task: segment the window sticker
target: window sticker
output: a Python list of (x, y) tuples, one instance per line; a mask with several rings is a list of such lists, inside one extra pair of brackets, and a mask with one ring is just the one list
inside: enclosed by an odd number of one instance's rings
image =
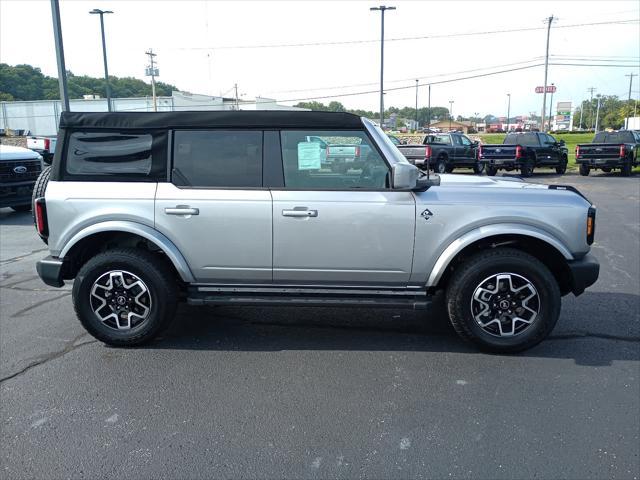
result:
[(298, 170), (319, 170), (321, 167), (321, 155), (322, 151), (318, 142), (300, 142), (298, 145)]

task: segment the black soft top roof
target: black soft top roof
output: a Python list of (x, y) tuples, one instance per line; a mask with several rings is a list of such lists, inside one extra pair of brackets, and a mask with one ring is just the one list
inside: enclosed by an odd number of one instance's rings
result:
[(362, 129), (363, 125), (360, 117), (354, 114), (339, 112), (291, 111), (265, 111), (194, 111), (158, 112), (62, 112), (60, 120), (60, 128), (125, 129), (199, 128), (220, 127), (240, 128), (244, 127), (265, 128), (305, 128), (328, 129)]

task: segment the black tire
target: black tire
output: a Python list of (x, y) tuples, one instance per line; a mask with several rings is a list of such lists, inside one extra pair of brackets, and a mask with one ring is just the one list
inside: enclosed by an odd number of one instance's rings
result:
[(480, 163), (476, 163), (473, 167), (473, 170), (475, 174), (481, 174), (484, 172), (485, 168), (485, 164)]
[[(78, 318), (86, 330), (97, 339), (112, 346), (126, 347), (140, 345), (150, 341), (169, 325), (175, 314), (177, 303), (177, 283), (175, 275), (167, 263), (162, 259), (147, 251), (139, 249), (114, 249), (96, 255), (83, 266), (78, 273), (74, 282), (72, 292), (73, 305)], [(103, 274), (113, 270), (121, 270), (135, 275), (146, 285), (150, 298), (150, 309), (147, 317), (138, 324), (126, 330), (119, 330), (100, 320), (92, 308), (90, 294), (94, 284)]]
[(627, 177), (631, 176), (632, 170), (631, 160), (627, 159), (624, 163), (621, 169), (621, 175), (625, 177)]
[[(33, 213), (33, 219), (34, 227), (36, 226), (35, 209), (35, 200), (45, 196), (46, 189), (50, 178), (51, 172), (51, 166), (45, 166), (35, 182), (34, 187), (32, 193), (32, 198), (31, 209)], [(47, 243), (47, 239), (43, 239), (44, 242)]]
[(31, 204), (27, 204), (25, 205), (19, 205), (11, 206), (10, 208), (16, 212), (27, 212), (31, 210), (32, 208)]
[(440, 157), (437, 161), (435, 168), (435, 172), (439, 174), (442, 174), (447, 173), (448, 168), (446, 162), (446, 157)]
[(524, 178), (527, 178), (531, 176), (533, 172), (533, 168), (531, 164), (527, 163), (523, 163), (520, 168), (520, 176)]
[(588, 176), (590, 172), (590, 167), (587, 165), (583, 163), (581, 163), (579, 168), (579, 172), (581, 176)]
[(562, 175), (566, 173), (567, 167), (567, 163), (568, 163), (566, 158), (563, 158), (561, 161), (560, 165), (556, 167), (556, 173)]
[[(449, 283), (446, 293), (446, 302), (451, 323), (458, 334), (464, 339), (472, 342), (484, 350), (501, 353), (506, 353), (522, 351), (532, 347), (542, 341), (553, 329), (559, 317), (561, 306), (561, 293), (555, 278), (546, 266), (534, 257), (517, 249), (500, 248), (481, 252), (467, 259), (454, 273)], [(486, 328), (498, 328), (491, 324), (484, 329), (473, 317), (472, 302), (475, 290), (495, 274), (508, 273), (527, 280), (537, 291), (537, 314), (530, 325), (519, 323), (520, 333), (510, 336), (498, 336), (488, 332)]]
[(491, 166), (487, 166), (486, 168), (486, 172), (488, 176), (495, 176), (497, 173), (499, 168)]

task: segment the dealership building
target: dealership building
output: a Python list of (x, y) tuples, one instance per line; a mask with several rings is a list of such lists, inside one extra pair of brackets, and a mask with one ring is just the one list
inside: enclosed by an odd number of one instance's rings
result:
[[(4, 131), (10, 130), (22, 135), (35, 135), (52, 136), (57, 134), (57, 127), (62, 109), (60, 100), (39, 100), (37, 101), (6, 101), (0, 102), (0, 128)], [(171, 96), (160, 96), (156, 98), (157, 106), (157, 111), (195, 111), (218, 110), (307, 110), (300, 108), (278, 104), (275, 99), (257, 97), (253, 100), (195, 94), (178, 91), (173, 91)], [(152, 97), (135, 97), (133, 98), (111, 98), (112, 111), (150, 112), (154, 110)], [(108, 112), (107, 100), (96, 96), (89, 95), (82, 99), (70, 99), (70, 110), (82, 112)]]

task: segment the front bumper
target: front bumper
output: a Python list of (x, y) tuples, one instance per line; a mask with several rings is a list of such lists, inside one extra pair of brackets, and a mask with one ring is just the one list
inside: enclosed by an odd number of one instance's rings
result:
[(597, 281), (599, 274), (600, 266), (596, 258), (592, 254), (587, 254), (581, 259), (568, 262), (568, 266), (570, 271), (571, 277), (572, 292), (577, 296), (583, 293), (586, 288), (592, 285)]
[(50, 286), (57, 287), (61, 287), (64, 285), (63, 276), (64, 261), (60, 259), (52, 256), (48, 256), (36, 262), (36, 269), (38, 274), (44, 283)]
[(17, 182), (15, 183), (4, 183), (0, 184), (0, 207), (6, 207), (31, 204), (34, 182)]

